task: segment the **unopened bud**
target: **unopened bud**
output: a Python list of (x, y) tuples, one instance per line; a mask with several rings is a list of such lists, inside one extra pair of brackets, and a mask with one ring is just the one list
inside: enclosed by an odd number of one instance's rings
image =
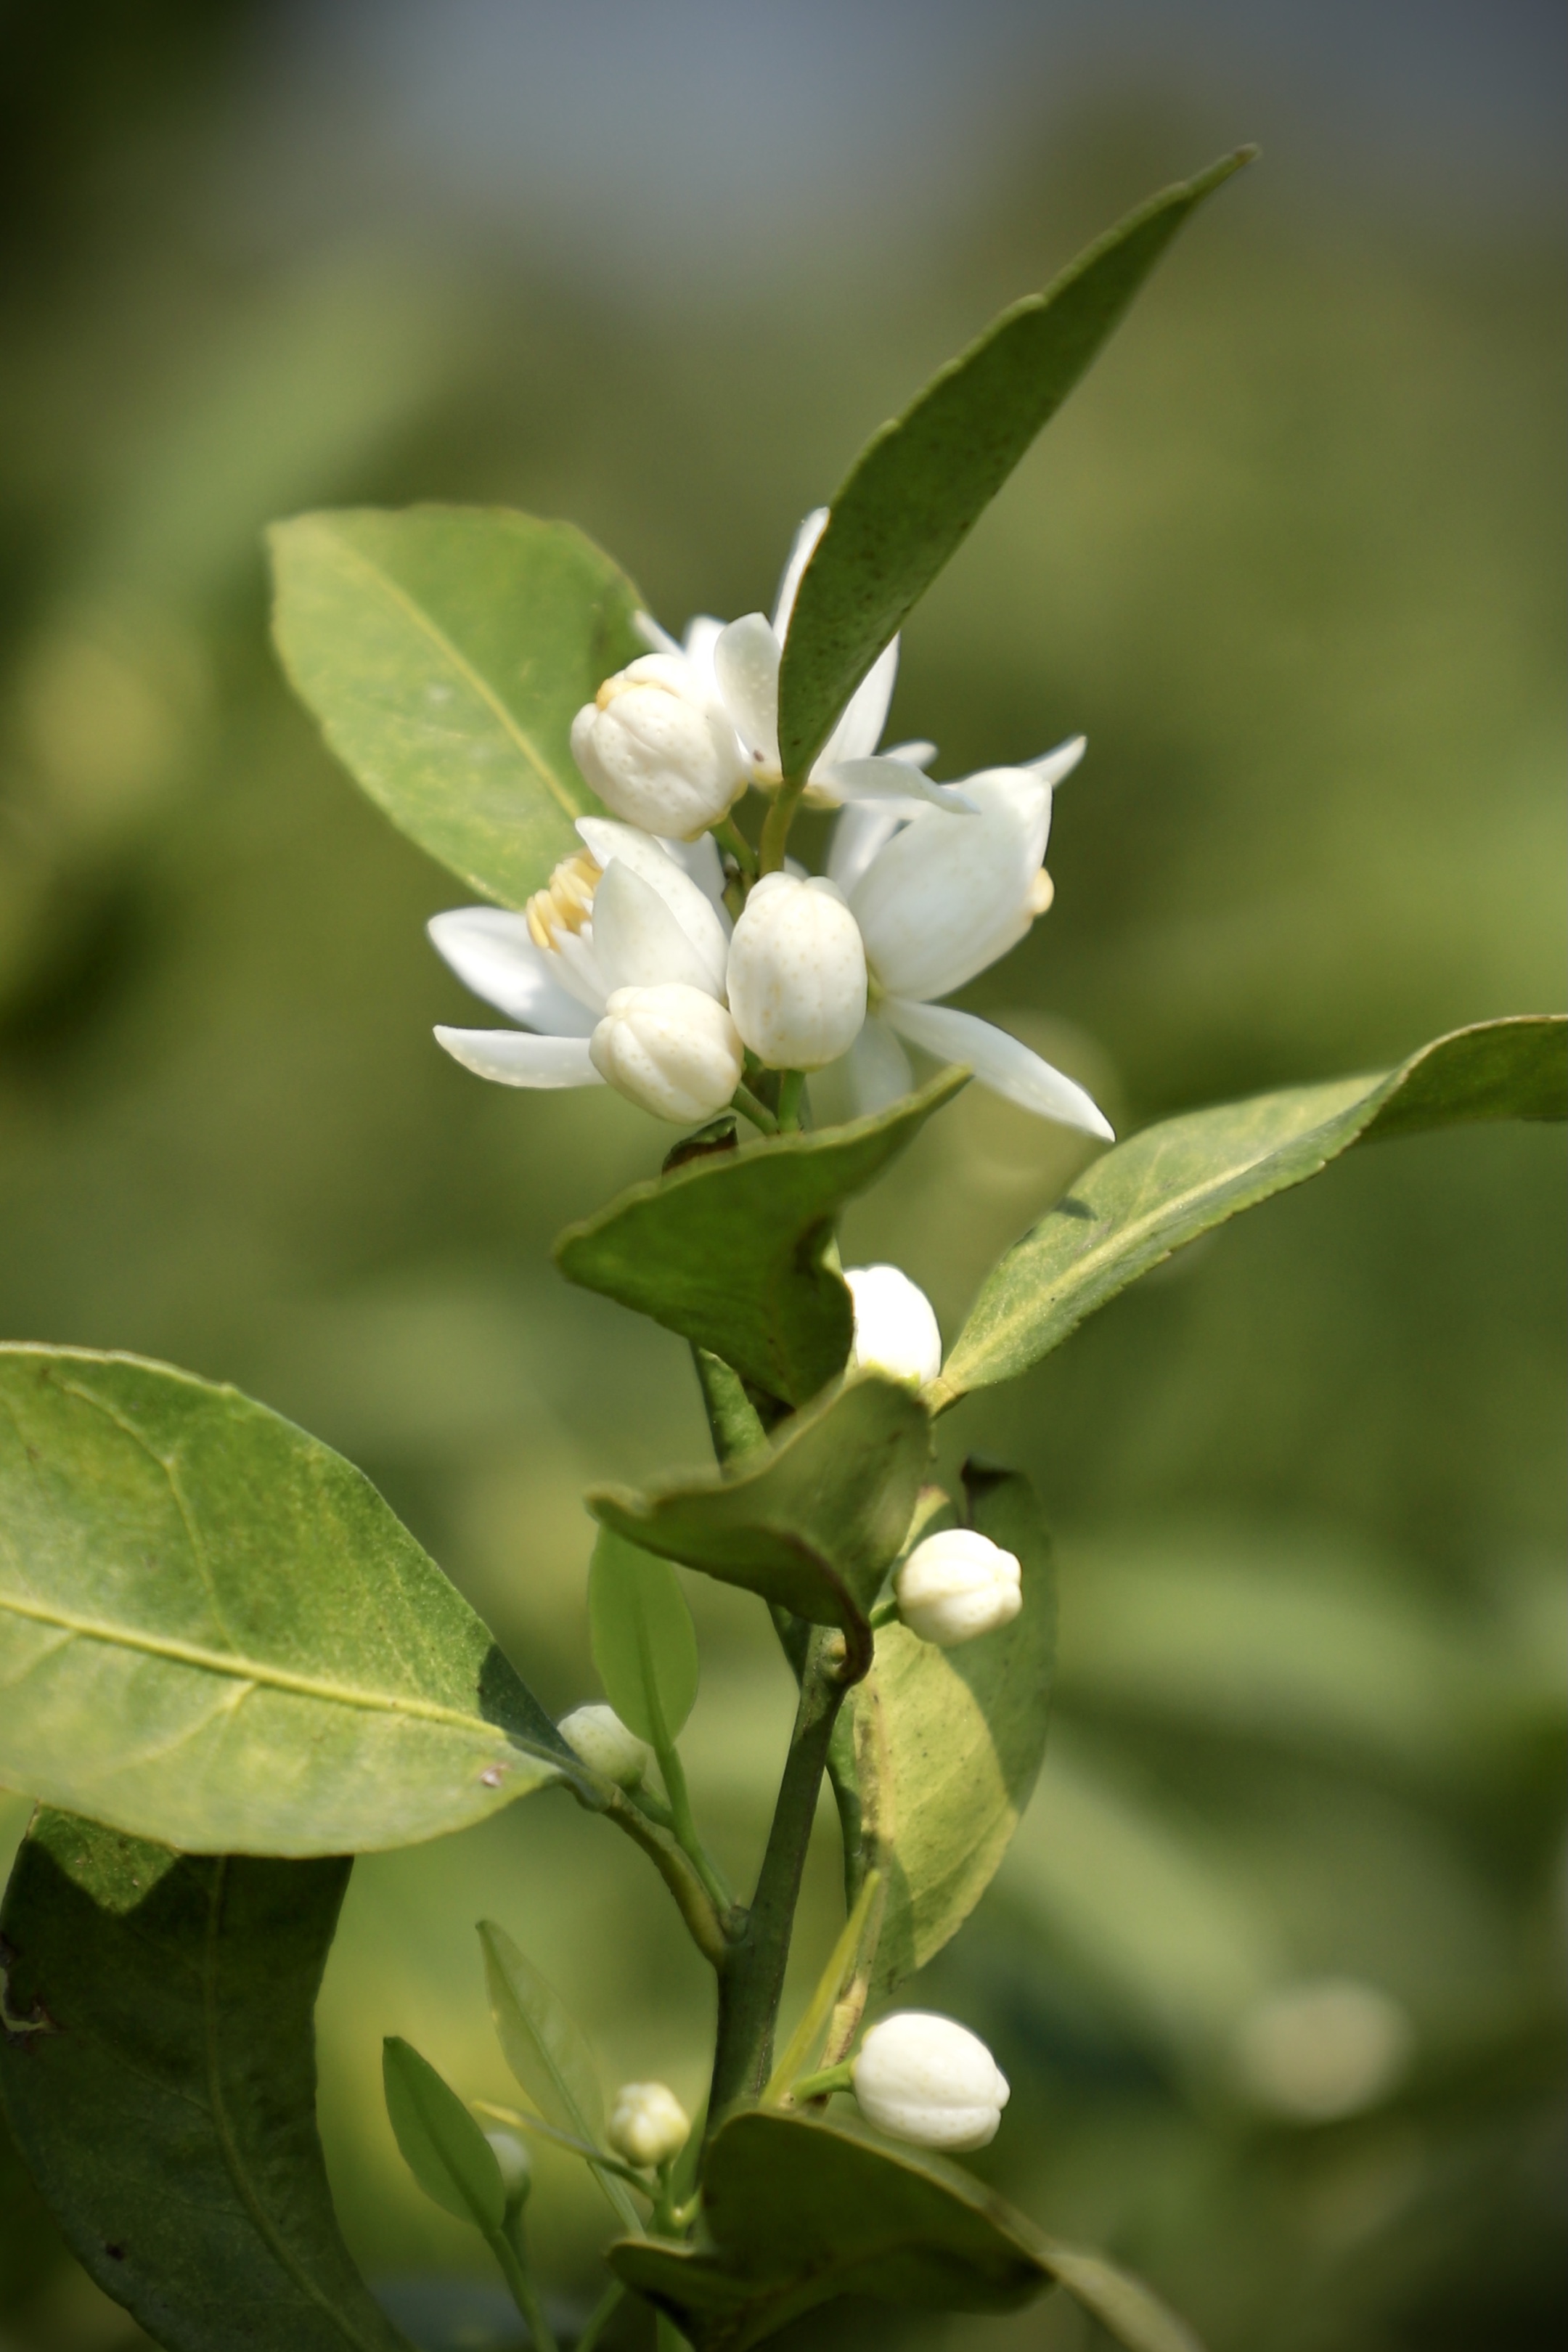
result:
[(508, 2212), (514, 2213), (525, 2202), (531, 2186), (531, 2164), (526, 2146), (516, 2133), (503, 2128), (486, 2132), (485, 2137), (496, 2158), (500, 2172)]
[(561, 1737), (588, 1768), (628, 1790), (641, 1785), (653, 1752), (627, 1727), (610, 1706), (600, 1703), (581, 1706), (563, 1718), (558, 1727)]
[(590, 1059), (602, 1076), (634, 1102), (659, 1118), (684, 1124), (710, 1118), (731, 1100), (744, 1067), (742, 1047), (732, 1019), (723, 1006), (699, 989), (678, 982), (650, 987), (616, 989), (608, 996), (605, 1013), (589, 1041)]
[(827, 879), (773, 873), (756, 883), (737, 922), (730, 948), (727, 990), (737, 1028), (745, 1044), (769, 1068), (811, 1070), (825, 1066), (848, 1050), (865, 1023), (868, 971), (858, 927), (837, 887)]
[(942, 1364), (942, 1340), (936, 1317), (925, 1294), (902, 1271), (888, 1264), (847, 1270), (844, 1278), (851, 1292), (854, 1305), (853, 1361), (858, 1369), (878, 1370), (891, 1378), (922, 1385), (936, 1378)]
[(616, 2094), (606, 2126), (609, 2146), (628, 2162), (640, 2168), (654, 2168), (670, 2161), (685, 2145), (690, 2131), (689, 2119), (672, 2092), (659, 2082), (625, 2084)]
[(958, 2151), (985, 2146), (995, 2135), (1010, 2088), (984, 2042), (955, 2021), (929, 2012), (899, 2012), (879, 2022), (866, 2036), (852, 2068), (855, 2095), (868, 2122), (890, 2136), (922, 2146)]
[(1020, 1562), (975, 1529), (959, 1528), (939, 1532), (921, 1541), (899, 1572), (895, 1585), (900, 1617), (920, 1639), (943, 1648), (954, 1647), (1006, 1623), (1018, 1614), (1022, 1605)]
[(689, 663), (675, 653), (640, 656), (601, 686), (595, 700), (578, 711), (571, 730), (572, 753), (587, 781), (613, 814), (655, 835), (691, 841), (725, 814), (749, 779), (732, 722), (708, 693)]

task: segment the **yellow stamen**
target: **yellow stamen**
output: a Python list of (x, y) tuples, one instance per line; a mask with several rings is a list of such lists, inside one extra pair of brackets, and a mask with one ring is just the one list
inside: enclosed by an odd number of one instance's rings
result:
[(548, 885), (531, 898), (524, 912), (531, 938), (542, 951), (549, 952), (557, 949), (559, 933), (578, 934), (590, 919), (594, 898), (603, 870), (585, 848), (561, 861), (554, 869)]

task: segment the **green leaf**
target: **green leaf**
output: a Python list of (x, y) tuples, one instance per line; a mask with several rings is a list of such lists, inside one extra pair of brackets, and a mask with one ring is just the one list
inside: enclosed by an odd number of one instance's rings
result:
[(0, 1784), (188, 1852), (337, 1853), (400, 1845), (458, 1828), (553, 1780), (586, 1778), (472, 1612), (359, 1472), (316, 1440), (237, 1392), (132, 1357), (0, 1346)]
[(276, 589), (274, 633), (291, 685), (321, 722), (331, 751), (395, 824), (468, 885), (507, 906), (521, 908), (559, 859), (580, 848), (574, 818), (604, 812), (570, 757), (570, 722), (605, 677), (646, 649), (630, 626), (640, 599), (615, 563), (574, 527), (503, 509), (427, 505), (393, 513), (366, 509), (308, 514), (275, 526), (269, 535)]
[(383, 2075), (387, 2113), (401, 2153), (421, 2188), (436, 2203), (458, 2219), (470, 2221), (489, 2238), (500, 2231), (505, 2219), (506, 2196), (499, 2162), (476, 2118), (433, 2066), (403, 2038), (391, 2035), (384, 2040)]
[(843, 1370), (852, 1341), (853, 1318), (848, 1291), (828, 1258), (836, 1219), (848, 1199), (869, 1185), (914, 1137), (928, 1118), (965, 1084), (965, 1073), (949, 1069), (915, 1095), (884, 1111), (841, 1127), (780, 1137), (707, 1159), (634, 1188), (593, 1219), (567, 1229), (555, 1244), (556, 1260), (567, 1278), (642, 1312), (729, 1363), (756, 1387), (797, 1406), (809, 1401)]
[(969, 1916), (1000, 1864), (1034, 1786), (1044, 1755), (1056, 1640), (1056, 1596), (1048, 1533), (1038, 1499), (1023, 1475), (981, 1471), (968, 1466), (969, 1523), (1020, 1559), (1024, 1604), (1017, 1619), (989, 1634), (946, 1652), (921, 1641), (898, 1622), (878, 1631), (872, 1671), (853, 1694), (856, 1765), (861, 1811), (860, 1867), (882, 1870), (888, 1891), (871, 1995), (885, 1994), (942, 1948)]
[(802, 579), (785, 643), (779, 688), (779, 737), (784, 773), (806, 775), (852, 692), (1089, 364), (1193, 209), (1256, 152), (1245, 149), (1154, 196), (1088, 248), (1043, 292), (1015, 302), (931, 382), (908, 411), (877, 433), (832, 500), (828, 523)]
[(611, 1706), (637, 1736), (660, 1750), (677, 1738), (696, 1700), (700, 1671), (698, 1645), (690, 1612), (674, 1572), (666, 1560), (637, 1548), (605, 1527), (598, 1536), (590, 1569), (587, 1596), (593, 1659)]
[(857, 1644), (867, 1639), (865, 1615), (907, 1531), (929, 1455), (931, 1425), (924, 1406), (909, 1388), (874, 1376), (860, 1376), (788, 1423), (777, 1443), (747, 1455), (734, 1475), (709, 1474), (641, 1496), (610, 1488), (589, 1493), (588, 1507), (600, 1520), (627, 1540), (758, 1594), (813, 1622), (841, 1626)]
[(945, 1365), (935, 1392), (942, 1405), (972, 1389), (1018, 1375), (1059, 1344), (1093, 1311), (1180, 1248), (1238, 1213), (1315, 1175), (1353, 1144), (1454, 1124), (1504, 1118), (1559, 1120), (1568, 1116), (1568, 1024), (1560, 1016), (1523, 1016), (1464, 1028), (1430, 1043), (1390, 1072), (1283, 1091), (1184, 1116), (1150, 1129), (1097, 1160), (1067, 1197), (1005, 1255), (985, 1283)]
[(408, 2352), (405, 2341), (373, 2302), (338, 2232), (315, 2123), (314, 2001), (352, 1865), (346, 1861), (183, 1856), (59, 1812), (41, 1811), (20, 1850), (0, 1916), (13, 2032), (0, 2037), (0, 2084), (11, 2128), (70, 2246), (96, 2282), (170, 2352)]
[(703, 2176), (706, 2242), (696, 2246), (646, 2240), (616, 2243), (607, 2256), (618, 2276), (674, 2318), (700, 2352), (744, 2352), (805, 2312), (841, 2295), (855, 2294), (899, 2305), (976, 2312), (1014, 2310), (1059, 2282), (1133, 2352), (1198, 2352), (1194, 2336), (1145, 2288), (1102, 2260), (1051, 2241), (963, 2169), (923, 2151), (883, 2141), (855, 2123), (824, 2123), (777, 2111), (752, 2111), (731, 2118), (714, 2137)]
[[(604, 2107), (598, 2075), (586, 2038), (557, 1994), (506, 1931), (494, 1922), (482, 1921), (479, 1928), (492, 2021), (510, 2072), (547, 2122), (590, 2147), (603, 2146)], [(626, 2227), (640, 2231), (637, 2210), (621, 2180), (595, 2167), (595, 2176)]]

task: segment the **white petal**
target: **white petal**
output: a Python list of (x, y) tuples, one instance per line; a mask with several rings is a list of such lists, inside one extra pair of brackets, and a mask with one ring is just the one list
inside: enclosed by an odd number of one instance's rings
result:
[(849, 893), (874, 975), (892, 995), (930, 1000), (947, 994), (1001, 956), (1025, 934), (1032, 919), (1031, 894), (1039, 870), (1048, 825), (1050, 794), (1028, 771), (998, 769), (964, 780), (962, 790), (979, 807), (978, 818), (927, 807), (880, 851)]
[(976, 803), (960, 788), (934, 783), (915, 767), (888, 755), (838, 761), (813, 770), (813, 785), (831, 791), (845, 803), (883, 803), (897, 807), (900, 814), (913, 815), (925, 806), (936, 806), (956, 814), (975, 814)]
[(659, 845), (684, 871), (712, 906), (726, 937), (732, 927), (729, 912), (723, 902), (724, 869), (717, 843), (712, 834), (703, 834), (694, 842), (661, 840)]
[(899, 641), (896, 635), (876, 660), (847, 703), (820, 756), (822, 764), (865, 758), (875, 751), (885, 724), (895, 685), (899, 662)]
[(914, 1077), (908, 1054), (885, 1021), (869, 1014), (849, 1051), (837, 1062), (813, 1076), (809, 1083), (814, 1114), (825, 1123), (838, 1123), (873, 1114), (900, 1100), (913, 1090)]
[(827, 865), (828, 877), (850, 898), (857, 884), (885, 845), (894, 836), (903, 820), (900, 811), (880, 803), (849, 803), (836, 822), (831, 838)]
[(1058, 1123), (1076, 1128), (1110, 1142), (1115, 1133), (1087, 1092), (1001, 1028), (958, 1009), (889, 998), (882, 1005), (883, 1016), (911, 1042), (948, 1061), (966, 1064), (978, 1080), (1023, 1108)]
[(710, 968), (658, 890), (617, 856), (606, 868), (595, 894), (593, 921), (595, 958), (608, 992), (679, 983), (716, 998), (722, 991), (712, 984)]
[(705, 689), (714, 700), (720, 699), (714, 667), (714, 652), (724, 625), (713, 615), (700, 614), (693, 617), (688, 625), (683, 649), (687, 658), (701, 681)]
[(907, 764), (924, 770), (936, 756), (938, 748), (935, 743), (922, 739), (915, 740), (888, 747), (884, 756), (900, 760)]
[(714, 668), (721, 697), (750, 760), (776, 772), (779, 766), (777, 727), (778, 677), (781, 654), (780, 641), (764, 616), (758, 612), (731, 623), (721, 634), (714, 650)]
[(1087, 738), (1080, 734), (1068, 740), (1035, 761), (1026, 763), (1029, 772), (1049, 789), (1060, 782), (1079, 764), (1087, 747)]
[[(721, 995), (728, 950), (730, 923), (673, 852), (652, 836), (633, 826), (604, 819), (578, 819), (576, 828), (596, 861), (606, 870), (613, 861), (624, 865), (658, 893), (685, 933), (708, 972), (708, 992)], [(707, 835), (713, 861), (717, 866), (717, 853)], [(607, 988), (624, 983), (607, 980)], [(595, 916), (597, 919), (598, 903), (595, 896)]]
[(679, 656), (682, 650), (680, 646), (650, 614), (640, 611), (633, 615), (632, 626), (637, 635), (649, 650), (655, 653)]
[(829, 511), (826, 506), (811, 510), (799, 526), (781, 578), (773, 619), (773, 631), (782, 643), (787, 632), (801, 579), (827, 523)]
[(574, 1036), (539, 1036), (513, 1030), (468, 1030), (439, 1026), (434, 1032), (437, 1041), (452, 1057), (481, 1077), (515, 1087), (556, 1089), (602, 1084), (602, 1078), (589, 1059), (589, 1039)]
[(437, 950), (468, 988), (510, 1018), (533, 1030), (567, 1036), (590, 1035), (596, 1017), (552, 978), (545, 958), (532, 941), (522, 915), (489, 906), (446, 911), (431, 919), (426, 930)]

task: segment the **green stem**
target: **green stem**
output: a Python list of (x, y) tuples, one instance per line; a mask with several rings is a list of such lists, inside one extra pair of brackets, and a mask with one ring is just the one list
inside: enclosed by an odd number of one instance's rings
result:
[(805, 788), (805, 778), (785, 780), (777, 791), (763, 824), (759, 864), (762, 875), (784, 870), (788, 837), (795, 814)]
[(773, 1115), (743, 1083), (737, 1087), (731, 1100), (731, 1107), (741, 1112), (763, 1133), (770, 1136), (778, 1133), (780, 1124)]
[(575, 2352), (591, 2352), (591, 2348), (597, 2344), (606, 2326), (625, 2298), (626, 2289), (617, 2281), (613, 2281), (595, 2307), (577, 2340)]
[(681, 1760), (673, 1741), (656, 1742), (656, 1752), (668, 1796), (675, 1836), (689, 1859), (711, 1901), (721, 1915), (734, 1910), (734, 1898), (720, 1869), (707, 1851), (696, 1823)]
[(798, 1131), (801, 1124), (800, 1109), (805, 1083), (805, 1072), (788, 1069), (783, 1074), (778, 1115), (778, 1129), (781, 1133)]
[(757, 853), (741, 831), (731, 814), (711, 828), (715, 841), (733, 857), (742, 875), (750, 880), (755, 878), (758, 871)]
[(827, 2095), (835, 2092), (851, 2090), (853, 2086), (852, 2063), (846, 2061), (814, 2074), (798, 2078), (790, 2087), (793, 2098), (798, 2103)]
[(523, 2248), (521, 2213), (487, 2241), (504, 2274), (510, 2293), (526, 2322), (535, 2352), (560, 2352), (557, 2341), (545, 2316), (534, 2287)]
[(690, 1934), (701, 1952), (717, 1969), (722, 1968), (731, 1945), (719, 1909), (688, 1854), (668, 1831), (661, 1830), (633, 1804), (622, 1790), (616, 1790), (613, 1797), (599, 1809), (649, 1855), (668, 1886)]
[(718, 2032), (710, 2107), (710, 2131), (736, 2102), (758, 2100), (770, 2072), (774, 2032), (798, 1894), (829, 1744), (847, 1687), (833, 1670), (829, 1653), (841, 1647), (841, 1638), (829, 1629), (814, 1628), (802, 1680), (796, 1718), (753, 1901), (743, 1929), (720, 1972)]

